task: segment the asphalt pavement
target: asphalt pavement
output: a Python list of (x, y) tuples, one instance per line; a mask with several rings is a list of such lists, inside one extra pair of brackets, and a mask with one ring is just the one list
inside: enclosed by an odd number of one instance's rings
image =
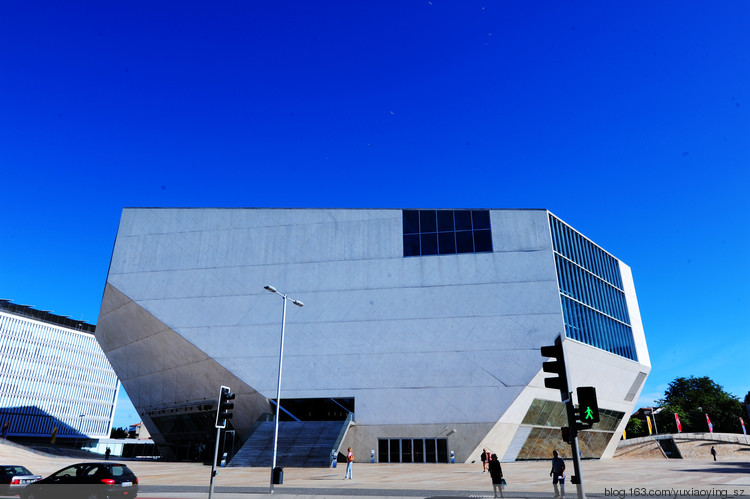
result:
[[(385, 498), (469, 498), (494, 497), (489, 474), (482, 472), (481, 464), (373, 464), (365, 462), (354, 464), (353, 480), (344, 480), (344, 465), (333, 468), (284, 468), (283, 484), (274, 486), (274, 492), (270, 492), (270, 469), (256, 468), (218, 468), (213, 499), (251, 499), (255, 497), (275, 497), (279, 499), (380, 497)], [(665, 459), (619, 459), (582, 461), (582, 474), (586, 496), (601, 498), (643, 497), (700, 498), (706, 499), (750, 496), (750, 459), (712, 460), (708, 459), (669, 460)], [(208, 497), (211, 468), (197, 463), (167, 463), (148, 461), (128, 461), (128, 466), (139, 476), (140, 499), (204, 499)], [(508, 484), (503, 495), (510, 498), (553, 498), (553, 490), (549, 475), (550, 463), (546, 461), (502, 463), (503, 471)], [(22, 464), (34, 472), (45, 476), (80, 459), (45, 455), (6, 445), (0, 445), (0, 460), (8, 464)], [(577, 499), (576, 487), (566, 482), (566, 498)], [(568, 458), (567, 480), (573, 473), (572, 463)]]

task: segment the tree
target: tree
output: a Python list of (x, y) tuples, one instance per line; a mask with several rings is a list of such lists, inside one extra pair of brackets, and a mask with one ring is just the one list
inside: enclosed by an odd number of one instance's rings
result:
[(124, 428), (113, 428), (110, 435), (110, 438), (128, 438), (128, 433), (126, 429)]
[(692, 377), (679, 377), (670, 383), (665, 393), (664, 398), (656, 401), (662, 407), (662, 411), (657, 416), (657, 422), (660, 432), (667, 433), (676, 432), (675, 412), (679, 415), (683, 432), (709, 432), (706, 414), (709, 416), (715, 432), (737, 433), (742, 431), (739, 420), (743, 412), (739, 398), (724, 391), (722, 387), (707, 377)]
[(635, 438), (644, 436), (649, 435), (644, 420), (632, 416), (629, 420), (625, 430), (627, 438)]

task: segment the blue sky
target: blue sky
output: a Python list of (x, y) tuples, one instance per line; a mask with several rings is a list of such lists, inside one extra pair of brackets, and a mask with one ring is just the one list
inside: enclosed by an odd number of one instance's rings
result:
[[(0, 298), (96, 323), (121, 209), (130, 206), (547, 208), (632, 267), (653, 367), (640, 403), (650, 404), (676, 376), (708, 376), (741, 399), (750, 389), (741, 367), (750, 348), (749, 289), (750, 89), (750, 2), (497, 2), (489, 1), (267, 2), (35, 2), (7, 0), (0, 5), (0, 205), (2, 212)], [(115, 426), (138, 422), (133, 408), (123, 403), (116, 413)]]

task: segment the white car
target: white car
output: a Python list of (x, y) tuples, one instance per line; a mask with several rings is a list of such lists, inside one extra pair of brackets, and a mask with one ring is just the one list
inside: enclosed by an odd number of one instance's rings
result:
[(30, 483), (40, 480), (42, 476), (31, 473), (28, 469), (23, 466), (15, 465), (0, 465), (0, 495), (16, 495)]

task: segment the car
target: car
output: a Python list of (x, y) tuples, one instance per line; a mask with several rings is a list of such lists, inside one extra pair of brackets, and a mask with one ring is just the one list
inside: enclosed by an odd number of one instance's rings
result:
[(20, 493), (21, 499), (132, 499), (136, 497), (138, 492), (138, 478), (125, 464), (114, 462), (107, 461), (103, 462), (86, 462), (74, 464), (58, 471), (47, 477), (27, 485)]
[(41, 479), (41, 475), (35, 475), (23, 466), (17, 465), (0, 465), (0, 495), (16, 495), (28, 484)]

